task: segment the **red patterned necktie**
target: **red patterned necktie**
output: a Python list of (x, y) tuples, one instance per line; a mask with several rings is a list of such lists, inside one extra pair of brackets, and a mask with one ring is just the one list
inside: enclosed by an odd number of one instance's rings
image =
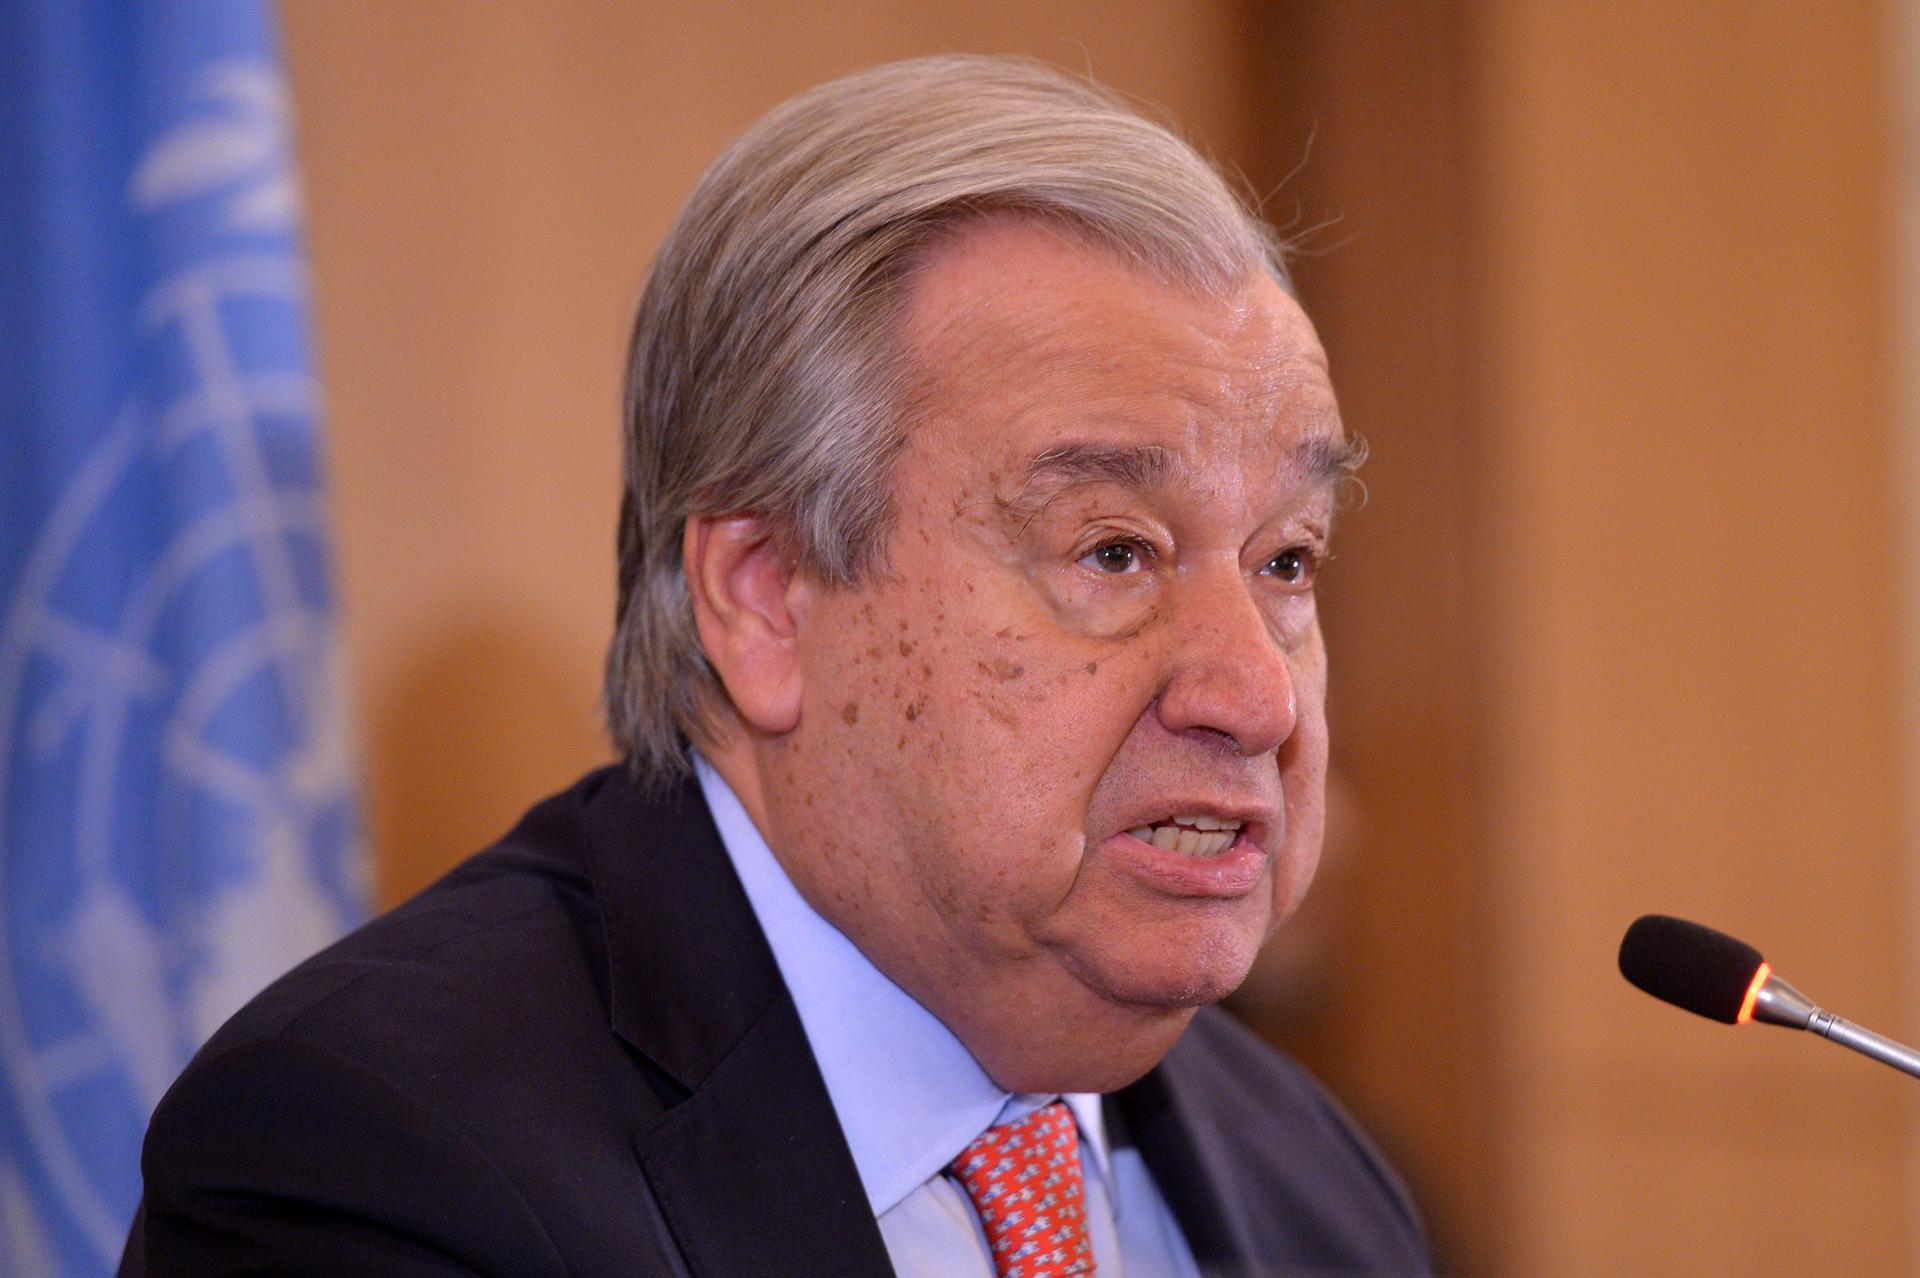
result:
[(1074, 1116), (1065, 1102), (1056, 1101), (1014, 1122), (992, 1127), (966, 1147), (951, 1167), (971, 1198), (984, 1227), (999, 1278), (1063, 1278), (1094, 1273), (1094, 1263), (1083, 1210), (1082, 1175)]

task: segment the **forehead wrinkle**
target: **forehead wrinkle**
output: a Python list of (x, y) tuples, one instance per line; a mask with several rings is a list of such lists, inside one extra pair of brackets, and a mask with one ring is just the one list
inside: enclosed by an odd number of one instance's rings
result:
[[(1013, 418), (1049, 408), (1048, 397), (1035, 395), (1034, 388), (1047, 385), (1053, 396), (1075, 395), (1085, 402), (1108, 396), (1126, 397), (1132, 385), (1128, 373), (1137, 362), (1155, 362), (1165, 337), (1157, 331), (1133, 331), (1094, 300), (1056, 294), (1030, 296), (1017, 303), (1003, 293), (977, 292), (938, 312), (922, 313), (908, 340), (908, 353), (925, 388), (949, 395), (991, 384), (1014, 398)], [(1201, 329), (1181, 328), (1186, 337), (1200, 339), (1204, 352), (1187, 352), (1188, 383), (1174, 393), (1195, 408), (1218, 408), (1224, 385), (1251, 372), (1269, 385), (1289, 380), (1281, 369), (1261, 370), (1265, 356), (1249, 369), (1245, 354), (1231, 348), (1246, 305), (1237, 303), (1229, 334), (1210, 334)]]
[[(1165, 489), (1190, 478), (1212, 491), (1222, 476), (1206, 482), (1202, 455), (1221, 447), (1241, 451), (1238, 488), (1262, 473), (1297, 493), (1337, 482), (1343, 469), (1333, 458), (1342, 434), (1321, 351), (1301, 316), (1267, 336), (1255, 291), (1203, 299), (1211, 309), (1191, 324), (1182, 299), (1119, 305), (1072, 291), (1024, 290), (1021, 279), (970, 278), (963, 290), (929, 289), (952, 245), (930, 260), (902, 334), (916, 396), (911, 424), (944, 426), (921, 440), (943, 454), (968, 454), (987, 473), (984, 491), (954, 507), (989, 505), (1028, 521), (1066, 492), (1104, 482), (1132, 490)], [(979, 452), (987, 434), (1010, 440), (1024, 437), (1035, 453), (994, 459)], [(1330, 443), (1294, 458), (1294, 442), (1323, 434)], [(1148, 463), (1145, 453), (1123, 458), (1116, 450), (1156, 445), (1164, 455)], [(1243, 428), (1220, 434), (1209, 425), (1235, 421)], [(1134, 445), (1144, 432), (1161, 439)]]
[[(1033, 385), (1060, 378), (1075, 364), (1072, 339), (1051, 316), (1026, 310), (1011, 315), (995, 313), (984, 299), (969, 298), (907, 330), (902, 352), (912, 407), (907, 419), (916, 427), (938, 417), (956, 425), (967, 415), (1014, 425), (1052, 405), (1027, 393)], [(954, 447), (968, 448), (972, 442), (958, 435), (947, 442)]]
[(1020, 313), (995, 317), (995, 322), (966, 323), (963, 312), (948, 317), (922, 340), (919, 353), (923, 376), (948, 395), (977, 395), (985, 386), (1019, 417), (1048, 409), (1068, 397), (1083, 403), (1099, 397), (1125, 394), (1126, 386), (1113, 375), (1135, 359), (1151, 352), (1151, 346), (1135, 341), (1121, 342), (1108, 332), (1097, 350), (1089, 347), (1087, 331), (1099, 323), (1092, 316), (1076, 327), (1063, 323), (1059, 315), (1024, 309)]

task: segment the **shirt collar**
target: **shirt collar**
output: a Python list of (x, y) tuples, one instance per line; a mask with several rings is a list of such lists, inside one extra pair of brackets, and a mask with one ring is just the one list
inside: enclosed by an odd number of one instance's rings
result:
[[(996, 1085), (947, 1027), (886, 976), (843, 934), (805, 902), (726, 781), (697, 753), (696, 770), (708, 807), (795, 1004), (874, 1213), (880, 1216), (944, 1168), (972, 1139), (997, 1122), (1009, 1121), (1054, 1099), (1050, 1096), (1017, 1096)], [(1094, 1093), (1065, 1095), (1101, 1178), (1111, 1184), (1100, 1098)]]

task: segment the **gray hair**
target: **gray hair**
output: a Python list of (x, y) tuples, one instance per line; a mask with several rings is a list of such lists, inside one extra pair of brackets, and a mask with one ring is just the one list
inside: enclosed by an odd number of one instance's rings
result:
[(1285, 283), (1283, 246), (1192, 147), (1097, 85), (1029, 60), (971, 55), (932, 57), (884, 65), (812, 89), (777, 107), (724, 150), (696, 186), (661, 246), (637, 309), (626, 378), (625, 488), (620, 519), (617, 623), (606, 666), (604, 701), (612, 738), (640, 779), (663, 782), (687, 771), (687, 740), (709, 739), (726, 696), (700, 645), (681, 554), (690, 515), (756, 511), (781, 531), (800, 569), (833, 586), (856, 584), (884, 560), (893, 465), (908, 434), (911, 370), (899, 336), (907, 284), (930, 247), (968, 219), (1005, 210), (1043, 220), (1101, 246), (1166, 282), (1224, 296), (1263, 269)]

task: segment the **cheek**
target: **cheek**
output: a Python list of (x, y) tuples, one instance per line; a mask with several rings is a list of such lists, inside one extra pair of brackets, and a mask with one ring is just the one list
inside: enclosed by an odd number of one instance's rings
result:
[(1280, 747), (1278, 759), (1283, 778), (1286, 782), (1288, 807), (1292, 808), (1297, 796), (1303, 801), (1311, 799), (1317, 807), (1323, 793), (1329, 753), (1329, 739), (1326, 715), (1326, 669), (1316, 647), (1291, 664), (1297, 717), (1292, 734)]
[(924, 834), (927, 845), (914, 859), (930, 895), (963, 912), (985, 937), (1016, 945), (1025, 932), (1003, 933), (1052, 912), (1070, 892), (1085, 853), (1087, 816), (1094, 788), (1126, 733), (1113, 692), (1115, 665), (1045, 633), (1032, 623), (996, 624), (1004, 609), (975, 616), (947, 616), (948, 626), (913, 642), (931, 646), (927, 662), (904, 676), (913, 698), (897, 711), (902, 726), (895, 741), (925, 782), (913, 794), (908, 825)]
[(989, 568), (960, 574), (909, 533), (897, 540), (893, 576), (886, 588), (832, 598), (817, 619), (832, 626), (833, 641), (809, 650), (805, 684), (807, 753), (827, 763), (837, 790), (880, 794), (866, 805), (869, 828), (888, 841), (920, 895), (987, 925), (1004, 916), (1029, 914), (1067, 892), (1084, 851), (1085, 823), (1092, 790), (1149, 698), (1125, 713), (1133, 653), (1063, 631), (1023, 578)]
[(907, 590), (915, 603), (901, 612), (891, 650), (897, 668), (873, 686), (886, 697), (897, 746), (973, 775), (1017, 786), (1023, 778), (1046, 777), (1050, 785), (1086, 773), (1085, 749), (1071, 746), (1108, 704), (1103, 692), (1112, 677), (1101, 669), (1106, 649), (1062, 632), (1022, 583), (988, 574), (946, 584), (942, 589)]
[(1142, 633), (1157, 620), (1164, 606), (1158, 581), (1152, 573), (1140, 573), (1103, 578), (1091, 576), (1073, 565), (1063, 565), (1052, 571), (1032, 573), (1038, 595), (1044, 599), (1053, 624), (1067, 634), (1107, 644), (1123, 642)]
[(1296, 693), (1300, 716), (1293, 733), (1280, 749), (1279, 760), (1287, 823), (1286, 854), (1275, 882), (1275, 919), (1286, 917), (1305, 895), (1317, 868), (1324, 833), (1326, 781), (1329, 743), (1325, 712), (1325, 667), (1322, 659), (1300, 670), (1296, 677)]

